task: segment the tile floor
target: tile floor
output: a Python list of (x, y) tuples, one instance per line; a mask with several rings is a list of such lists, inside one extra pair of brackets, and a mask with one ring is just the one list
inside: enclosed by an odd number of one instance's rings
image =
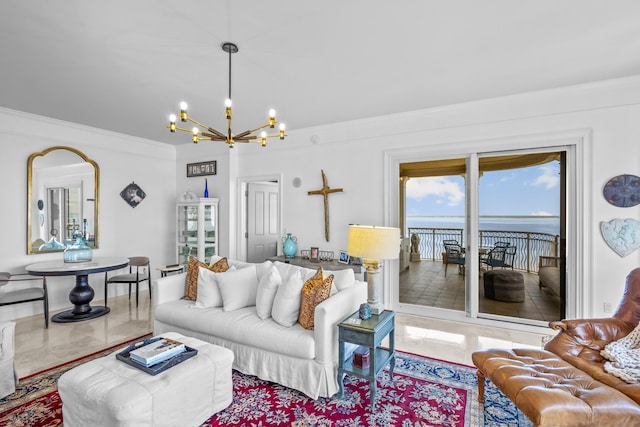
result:
[[(464, 311), (465, 307), (465, 284), (463, 276), (457, 272), (457, 265), (449, 265), (445, 277), (445, 265), (440, 261), (423, 260), (419, 262), (411, 262), (409, 268), (402, 272), (399, 280), (400, 286), (399, 299), (401, 303), (405, 303)], [(560, 311), (560, 298), (539, 287), (537, 274), (523, 272), (525, 287), (525, 301), (520, 303), (498, 301), (484, 297), (482, 276), (479, 283), (480, 291), (479, 312), (548, 322), (562, 319), (562, 315)]]
[[(136, 309), (134, 299), (130, 303), (127, 296), (123, 296), (109, 299), (111, 313), (100, 318), (82, 322), (68, 324), (50, 323), (49, 329), (45, 329), (42, 315), (16, 320), (16, 369), (20, 378), (83, 356), (130, 339), (134, 339), (151, 331), (152, 327), (150, 303), (147, 292), (140, 292), (140, 305)], [(513, 331), (497, 328), (485, 327), (402, 314), (396, 316), (396, 327), (395, 340), (397, 349), (404, 351), (463, 364), (472, 365), (471, 354), (474, 350), (492, 347), (529, 347), (540, 348), (543, 336), (539, 334)]]

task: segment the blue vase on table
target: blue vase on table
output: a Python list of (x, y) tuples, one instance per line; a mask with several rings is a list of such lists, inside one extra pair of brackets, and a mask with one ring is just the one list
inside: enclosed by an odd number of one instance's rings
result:
[(290, 258), (294, 257), (297, 249), (297, 241), (296, 237), (291, 235), (291, 233), (287, 233), (287, 236), (283, 237), (283, 253), (285, 257)]

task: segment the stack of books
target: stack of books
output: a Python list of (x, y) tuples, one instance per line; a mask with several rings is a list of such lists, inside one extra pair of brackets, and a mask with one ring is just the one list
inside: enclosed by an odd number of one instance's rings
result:
[(151, 366), (169, 359), (186, 351), (185, 345), (181, 342), (166, 338), (160, 338), (160, 339), (151, 343), (130, 351), (129, 357), (132, 361), (149, 368)]

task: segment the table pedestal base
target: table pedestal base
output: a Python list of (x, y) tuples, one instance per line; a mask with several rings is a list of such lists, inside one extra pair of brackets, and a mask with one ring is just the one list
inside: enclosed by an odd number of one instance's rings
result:
[(69, 323), (87, 320), (103, 316), (110, 312), (110, 308), (106, 306), (98, 306), (92, 307), (90, 303), (94, 296), (94, 289), (89, 285), (88, 278), (88, 274), (77, 274), (75, 287), (69, 292), (69, 300), (74, 304), (74, 308), (54, 315), (51, 320), (57, 323)]
[(79, 314), (75, 314), (73, 310), (69, 310), (59, 313), (55, 315), (51, 318), (52, 321), (58, 323), (68, 323), (82, 321), (100, 317), (109, 313), (111, 308), (103, 306), (95, 306), (87, 313)]

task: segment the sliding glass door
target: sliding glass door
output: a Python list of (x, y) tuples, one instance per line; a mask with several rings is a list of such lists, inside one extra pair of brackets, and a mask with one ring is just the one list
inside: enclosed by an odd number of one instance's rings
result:
[(479, 157), (478, 204), (478, 238), (479, 270), (478, 315), (482, 317), (504, 316), (516, 319), (548, 322), (561, 319), (564, 302), (560, 288), (560, 274), (556, 274), (557, 280), (541, 281), (540, 266), (555, 266), (560, 267), (561, 217), (563, 210), (563, 157), (561, 152), (546, 152)]
[[(463, 311), (482, 317), (510, 318), (515, 322), (538, 324), (562, 318), (565, 305), (565, 289), (560, 270), (564, 271), (564, 253), (565, 179), (564, 151), (480, 153), (469, 157), (425, 161), (400, 164), (402, 189), (401, 214), (404, 224), (404, 235), (410, 246), (408, 266), (400, 271), (399, 286), (399, 302), (433, 310)], [(548, 275), (541, 281), (540, 272), (541, 266)]]

